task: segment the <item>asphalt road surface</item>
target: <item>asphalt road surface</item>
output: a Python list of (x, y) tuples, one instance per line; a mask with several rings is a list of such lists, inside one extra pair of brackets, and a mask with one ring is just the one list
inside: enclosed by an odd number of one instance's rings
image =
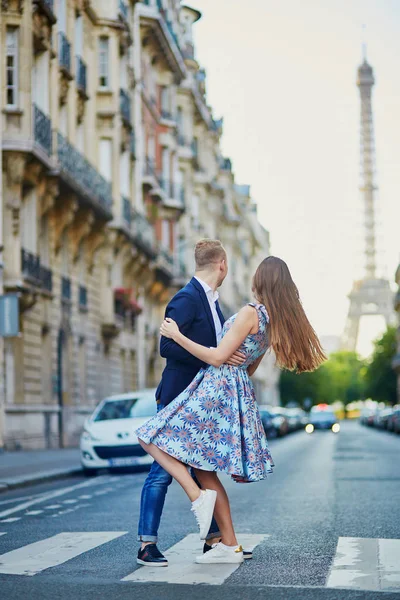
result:
[(160, 535), (160, 546), (164, 551), (172, 548), (169, 567), (155, 570), (136, 565), (136, 533), (140, 492), (146, 473), (107, 474), (91, 479), (77, 477), (0, 494), (0, 596), (2, 600), (104, 600), (148, 600), (215, 599), (255, 600), (374, 599), (400, 599), (400, 437), (362, 427), (357, 423), (345, 423), (338, 435), (328, 432), (318, 432), (311, 435), (301, 432), (270, 443), (276, 466), (275, 473), (264, 482), (241, 486), (225, 479), (231, 499), (236, 529), (244, 546), (254, 546), (254, 558), (237, 568), (231, 565), (193, 565), (193, 557), (202, 550), (189, 504), (178, 485), (173, 484), (168, 494)]

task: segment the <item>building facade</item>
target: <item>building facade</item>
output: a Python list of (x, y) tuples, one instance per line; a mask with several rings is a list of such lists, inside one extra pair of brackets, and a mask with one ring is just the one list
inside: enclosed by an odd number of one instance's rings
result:
[[(230, 161), (220, 154), (221, 121), (215, 120), (206, 99), (205, 75), (195, 58), (192, 29), (201, 14), (175, 0), (8, 0), (1, 3), (1, 114), (3, 277), (4, 292), (19, 295), (20, 336), (3, 340), (0, 425), (2, 442), (7, 448), (57, 447), (76, 443), (85, 417), (103, 396), (156, 385), (164, 364), (158, 353), (158, 330), (168, 298), (188, 280), (193, 269), (193, 246), (200, 237), (218, 237), (225, 244), (230, 258), (230, 275), (221, 292), (227, 316), (249, 299), (253, 267), (269, 253), (269, 235), (259, 224), (248, 186), (236, 185)], [(262, 394), (275, 399), (276, 372), (270, 359), (257, 373), (256, 384)]]

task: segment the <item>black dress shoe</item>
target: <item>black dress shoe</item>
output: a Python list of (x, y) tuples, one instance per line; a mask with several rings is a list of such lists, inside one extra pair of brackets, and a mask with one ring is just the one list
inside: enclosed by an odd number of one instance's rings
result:
[(168, 566), (168, 561), (165, 557), (159, 550), (155, 543), (146, 545), (143, 549), (139, 549), (137, 559), (137, 563), (144, 566), (155, 567), (164, 567)]
[[(243, 558), (246, 559), (252, 559), (253, 557), (253, 552), (251, 551), (247, 551), (243, 550)], [(204, 543), (203, 551), (203, 555), (204, 554), (212, 549), (212, 546), (207, 544), (208, 543)]]

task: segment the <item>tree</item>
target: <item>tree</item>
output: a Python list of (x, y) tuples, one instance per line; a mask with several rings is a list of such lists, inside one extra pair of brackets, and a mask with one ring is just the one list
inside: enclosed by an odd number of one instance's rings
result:
[(306, 397), (311, 398), (313, 404), (322, 403), (331, 403), (339, 399), (345, 404), (364, 397), (364, 386), (365, 362), (354, 352), (341, 351), (332, 354), (322, 366), (314, 372), (297, 374), (293, 372), (283, 371), (280, 380), (280, 392), (283, 405), (293, 400), (302, 406)]
[(396, 352), (396, 328), (390, 326), (386, 331), (374, 344), (374, 351), (372, 357), (367, 366), (365, 375), (366, 395), (374, 400), (395, 404), (397, 400), (396, 387), (396, 375), (392, 368), (391, 364)]

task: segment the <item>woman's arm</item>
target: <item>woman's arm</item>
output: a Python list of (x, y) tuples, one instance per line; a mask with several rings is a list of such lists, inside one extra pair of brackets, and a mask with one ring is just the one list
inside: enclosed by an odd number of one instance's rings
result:
[(204, 362), (217, 367), (221, 366), (240, 346), (249, 333), (254, 329), (258, 328), (258, 318), (256, 310), (252, 307), (246, 306), (239, 311), (231, 328), (222, 340), (217, 348), (208, 348), (194, 342), (182, 334), (174, 321), (166, 319), (161, 326), (160, 331), (163, 336), (171, 338), (186, 350)]
[(265, 352), (255, 360), (247, 369), (248, 375), (251, 376), (254, 374), (262, 360), (265, 355)]

